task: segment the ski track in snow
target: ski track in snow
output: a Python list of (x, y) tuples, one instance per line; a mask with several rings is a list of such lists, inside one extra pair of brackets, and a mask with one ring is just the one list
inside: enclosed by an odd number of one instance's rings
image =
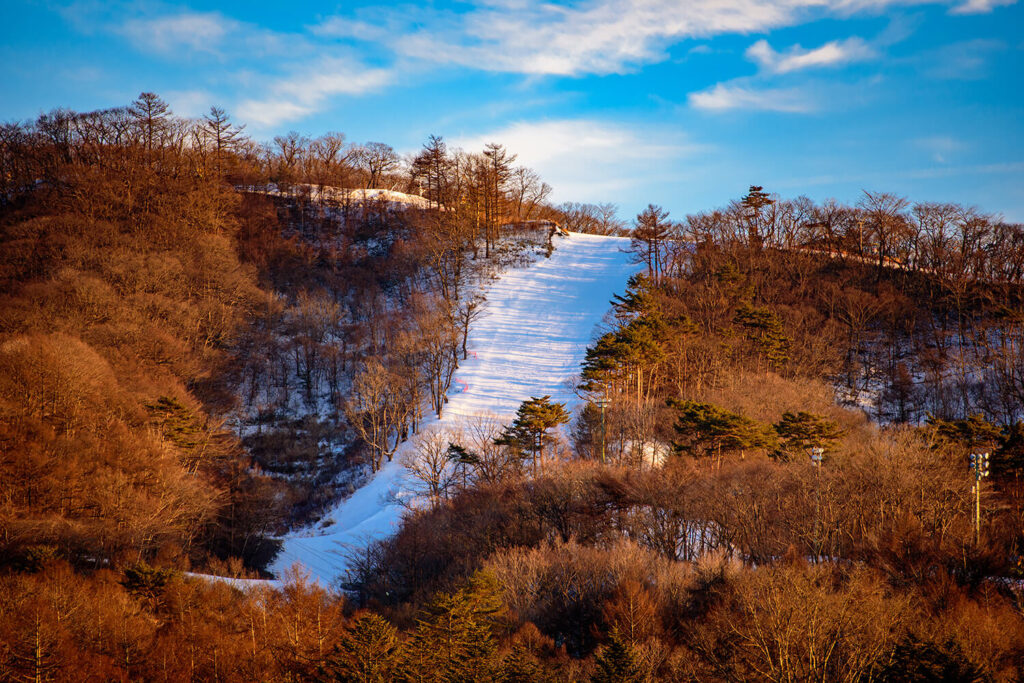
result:
[[(547, 395), (572, 407), (578, 402), (567, 381), (579, 372), (581, 363), (614, 294), (624, 292), (628, 277), (639, 269), (630, 262), (629, 239), (572, 233), (567, 237), (556, 237), (556, 248), (550, 258), (542, 259), (530, 266), (507, 271), (487, 289), (486, 311), (470, 330), (469, 358), (459, 363), (441, 419), (425, 419), (423, 429), (454, 427), (474, 416), (492, 415), (508, 423), (523, 400)], [(301, 564), (314, 580), (332, 586), (345, 575), (347, 552), (394, 533), (401, 522), (403, 506), (396, 500), (412, 496), (400, 460), (407, 441), (373, 479), (339, 504), (324, 518), (334, 522), (294, 532), (283, 539), (283, 547), (271, 569), (279, 577), (295, 563)]]

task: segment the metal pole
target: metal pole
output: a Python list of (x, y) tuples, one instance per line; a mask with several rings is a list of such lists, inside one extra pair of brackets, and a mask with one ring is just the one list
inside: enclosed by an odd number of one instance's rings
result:
[(606, 430), (605, 411), (607, 400), (603, 395), (600, 400), (601, 412), (602, 435), (601, 452), (601, 461), (603, 465), (606, 463)]
[(989, 453), (973, 453), (969, 455), (970, 468), (973, 472), (975, 479), (974, 493), (975, 495), (975, 512), (974, 516), (975, 536), (975, 540), (976, 544), (980, 545), (981, 511), (981, 483), (983, 478), (989, 476)]
[(816, 490), (815, 503), (814, 550), (816, 563), (820, 560), (821, 549), (820, 528), (820, 473), (824, 449), (821, 447), (813, 447), (811, 450), (811, 458), (815, 468), (815, 486)]
[(976, 544), (980, 544), (980, 497), (981, 481), (980, 477), (976, 477), (975, 494), (976, 494), (975, 499), (975, 536)]

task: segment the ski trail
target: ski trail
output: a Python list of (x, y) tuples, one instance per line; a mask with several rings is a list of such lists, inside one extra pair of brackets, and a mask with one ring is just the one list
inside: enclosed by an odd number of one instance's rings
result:
[[(557, 239), (554, 254), (530, 266), (506, 272), (488, 288), (486, 310), (469, 333), (469, 358), (461, 362), (441, 420), (427, 420), (423, 428), (452, 427), (478, 415), (492, 415), (508, 422), (523, 400), (550, 394), (553, 400), (574, 406), (577, 402), (566, 381), (577, 373), (598, 324), (609, 309), (613, 295), (624, 291), (628, 277), (639, 268), (630, 262), (629, 239), (572, 233), (567, 237)], [(277, 576), (297, 561), (317, 580), (331, 585), (346, 574), (346, 549), (357, 548), (396, 532), (404, 508), (397, 500), (411, 495), (399, 462), (405, 443), (373, 479), (335, 507), (325, 518), (329, 525), (295, 532), (284, 538), (283, 547), (272, 568)]]

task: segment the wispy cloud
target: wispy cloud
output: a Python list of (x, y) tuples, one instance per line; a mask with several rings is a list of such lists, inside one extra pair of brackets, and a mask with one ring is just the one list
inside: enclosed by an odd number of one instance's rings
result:
[(184, 12), (176, 14), (153, 17), (127, 19), (117, 30), (140, 50), (169, 54), (185, 50), (199, 52), (216, 52), (225, 37), (239, 26), (239, 23), (216, 12)]
[(453, 144), (468, 150), (480, 150), (488, 142), (499, 142), (518, 155), (518, 162), (538, 170), (544, 178), (556, 188), (557, 200), (607, 201), (608, 193), (663, 180), (672, 165), (707, 149), (674, 132), (665, 130), (639, 130), (620, 124), (591, 119), (562, 119), (541, 121), (520, 122), (480, 135), (465, 136), (453, 139)]
[(588, 0), (567, 4), (521, 0), (499, 0), (460, 14), (423, 11), (402, 26), (394, 14), (373, 23), (338, 17), (329, 18), (316, 29), (320, 34), (382, 40), (398, 53), (425, 60), (487, 70), (546, 75), (580, 76), (586, 74), (624, 73), (648, 63), (665, 60), (668, 47), (687, 39), (705, 39), (719, 35), (763, 32), (831, 14), (845, 15), (862, 10), (877, 10), (902, 0), (675, 0)]
[(237, 105), (237, 109), (240, 119), (250, 121), (255, 125), (268, 127), (305, 117), (321, 109), (331, 97), (342, 95), (363, 95), (380, 89), (392, 83), (395, 77), (393, 69), (368, 67), (353, 59), (332, 57), (301, 65), (287, 76), (273, 81), (265, 87), (265, 97), (245, 99)]
[(88, 35), (103, 33), (120, 36), (141, 52), (177, 59), (198, 55), (226, 60), (271, 56), (293, 58), (311, 53), (313, 46), (307, 35), (298, 33), (285, 33), (235, 19), (217, 11), (198, 11), (176, 8), (157, 2), (128, 2), (124, 0), (108, 0), (104, 1), (82, 0), (58, 9), (61, 16), (79, 31)]
[(161, 93), (170, 106), (172, 111), (177, 115), (191, 117), (198, 117), (208, 112), (211, 106), (217, 104), (217, 100), (210, 92), (203, 90), (174, 90)]
[(591, 0), (570, 7), (548, 3), (499, 3), (469, 13), (439, 32), (432, 28), (418, 31), (402, 39), (399, 48), (411, 56), (493, 70), (541, 74), (568, 75), (622, 73), (638, 65), (664, 59), (666, 46), (683, 38), (764, 30), (791, 22), (794, 14), (793, 4), (778, 1), (758, 2), (751, 0), (694, 0), (684, 3), (673, 0)]
[[(122, 3), (112, 0), (108, 3), (85, 2), (70, 7), (62, 14), (81, 31), (99, 31), (121, 36), (139, 50), (177, 61), (195, 56), (214, 58), (219, 64), (210, 71), (218, 75), (212, 88), (209, 81), (192, 89), (168, 92), (164, 95), (179, 114), (200, 115), (213, 102), (230, 106), (238, 118), (259, 129), (300, 119), (324, 109), (333, 96), (357, 96), (376, 91), (393, 82), (397, 67), (368, 67), (339, 44), (319, 42), (316, 32), (288, 33), (237, 20), (214, 11), (202, 12), (174, 9), (158, 3)], [(224, 97), (222, 84), (228, 75), (236, 85), (241, 98)], [(210, 94), (210, 89), (222, 91), (218, 98)], [(333, 24), (334, 32), (342, 30)]]
[(1013, 5), (1017, 0), (967, 0), (950, 10), (951, 14), (967, 15), (972, 14), (982, 14), (992, 12), (996, 7)]
[(782, 52), (778, 52), (765, 40), (759, 40), (747, 49), (745, 55), (767, 72), (781, 74), (807, 69), (838, 66), (844, 64), (871, 59), (875, 56), (875, 51), (860, 37), (852, 37), (842, 41), (831, 41), (817, 48), (806, 49), (797, 44)]
[(739, 84), (719, 83), (710, 89), (688, 94), (688, 101), (691, 107), (714, 112), (733, 110), (753, 110), (795, 113), (809, 113), (818, 110), (817, 103), (803, 90), (796, 88), (766, 88), (760, 89)]
[(773, 184), (779, 188), (799, 188), (814, 185), (827, 185), (861, 183), (890, 184), (898, 180), (924, 180), (953, 177), (964, 177), (990, 175), (1024, 174), (1024, 162), (1017, 161), (986, 164), (955, 166), (948, 166), (880, 171), (858, 173), (826, 174), (806, 177), (792, 177), (778, 180)]
[[(575, 76), (629, 72), (645, 64), (666, 60), (669, 47), (688, 39), (702, 40), (719, 35), (761, 33), (830, 16), (846, 17), (859, 12), (877, 13), (887, 7), (907, 4), (907, 0), (675, 0), (584, 0), (562, 3), (533, 0), (491, 0), (480, 7), (457, 13), (424, 8), (402, 8), (375, 16), (372, 21), (338, 16), (328, 18), (312, 30), (318, 35), (381, 42), (399, 54), (436, 63), (448, 63), (475, 69), (542, 75)], [(863, 59), (870, 55), (870, 47), (857, 38), (830, 43), (810, 51), (799, 47), (777, 54), (764, 42), (753, 54), (778, 73)], [(954, 11), (965, 12), (984, 11), (1013, 0), (967, 0)], [(949, 0), (911, 0), (925, 3)]]
[(923, 54), (919, 58), (924, 66), (923, 73), (934, 78), (956, 80), (972, 80), (985, 77), (995, 54), (1007, 49), (1007, 45), (1002, 41), (987, 39), (977, 39), (953, 43)]
[(910, 143), (915, 147), (929, 154), (932, 161), (943, 164), (948, 163), (951, 159), (953, 155), (967, 148), (965, 143), (951, 136), (940, 135), (913, 139)]

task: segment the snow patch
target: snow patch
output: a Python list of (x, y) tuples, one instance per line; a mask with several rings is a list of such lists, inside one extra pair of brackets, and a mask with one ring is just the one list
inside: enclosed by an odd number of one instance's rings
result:
[[(573, 408), (579, 403), (568, 382), (576, 374), (615, 293), (624, 291), (628, 278), (639, 269), (631, 260), (628, 238), (571, 233), (557, 239), (555, 253), (527, 268), (507, 271), (487, 288), (486, 311), (471, 330), (469, 341), (470, 357), (461, 363), (441, 420), (428, 421), (423, 428), (455, 428), (482, 415), (509, 421), (523, 400), (546, 395)], [(286, 536), (272, 570), (278, 576), (297, 562), (316, 580), (331, 586), (346, 575), (348, 552), (395, 533), (400, 524), (404, 509), (414, 502), (416, 487), (406, 479), (401, 460), (407, 441), (373, 479), (328, 513), (329, 526), (303, 529)]]

